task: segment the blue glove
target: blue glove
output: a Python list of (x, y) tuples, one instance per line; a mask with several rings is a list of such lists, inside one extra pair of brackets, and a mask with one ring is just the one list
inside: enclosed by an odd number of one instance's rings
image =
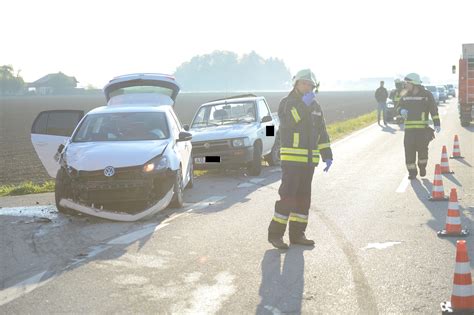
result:
[(307, 93), (303, 95), (302, 100), (307, 106), (310, 106), (314, 99), (316, 95), (314, 92), (307, 92)]
[(400, 112), (401, 116), (406, 119), (408, 114), (408, 110), (404, 109), (403, 108)]
[(436, 132), (437, 133), (439, 133), (441, 131), (441, 127), (439, 126), (435, 126), (434, 129)]
[(333, 161), (332, 159), (329, 159), (323, 162), (327, 163), (326, 164), (326, 166), (323, 170), (324, 172), (328, 172), (328, 171), (331, 166)]

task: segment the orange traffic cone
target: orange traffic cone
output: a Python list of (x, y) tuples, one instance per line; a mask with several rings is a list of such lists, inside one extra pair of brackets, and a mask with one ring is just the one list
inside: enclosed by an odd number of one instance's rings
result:
[(445, 236), (465, 236), (469, 234), (468, 230), (463, 230), (461, 225), (461, 221), (458, 201), (456, 188), (452, 188), (450, 194), (448, 209), (445, 228), (444, 230), (438, 231), (438, 236), (442, 237)]
[(454, 172), (450, 171), (449, 164), (449, 160), (448, 158), (446, 146), (443, 146), (442, 150), (441, 163), (441, 174), (454, 174)]
[(441, 168), (440, 164), (436, 164), (435, 168), (435, 172), (432, 189), (432, 193), (429, 199), (431, 201), (444, 201), (449, 199), (444, 195), (444, 190), (442, 177), (441, 172)]
[(464, 158), (461, 154), (459, 142), (458, 135), (455, 135), (454, 140), (453, 150), (453, 154), (450, 158), (454, 159), (463, 158)]
[(445, 302), (441, 303), (442, 314), (450, 313), (453, 314), (474, 314), (474, 297), (472, 287), (472, 282), (470, 270), (470, 264), (467, 249), (466, 240), (458, 240), (457, 243), (455, 272), (454, 275), (452, 296), (450, 302)]

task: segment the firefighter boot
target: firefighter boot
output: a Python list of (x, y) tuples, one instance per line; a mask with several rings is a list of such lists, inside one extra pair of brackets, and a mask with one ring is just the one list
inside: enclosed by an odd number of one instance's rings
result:
[(419, 169), (419, 173), (421, 177), (425, 177), (426, 175), (426, 165), (424, 166), (420, 166)]
[(282, 237), (271, 237), (269, 236), (268, 240), (275, 248), (285, 250), (289, 248), (289, 246), (285, 243), (284, 242)]
[(305, 235), (305, 231), (307, 224), (308, 223), (305, 223), (290, 221), (289, 228), (290, 243), (293, 245), (297, 245), (314, 246), (315, 242), (312, 240), (307, 239)]
[(409, 173), (408, 179), (412, 180), (416, 179), (417, 173), (416, 169), (415, 171), (410, 170)]
[(305, 235), (303, 233), (303, 235), (296, 238), (291, 239), (290, 242), (293, 245), (299, 245), (310, 246), (314, 246), (315, 244), (315, 242), (313, 240), (307, 239)]
[(288, 249), (289, 247), (283, 240), (283, 236), (285, 232), (286, 228), (286, 224), (283, 224), (279, 222), (272, 220), (268, 229), (268, 240), (275, 248), (282, 249)]

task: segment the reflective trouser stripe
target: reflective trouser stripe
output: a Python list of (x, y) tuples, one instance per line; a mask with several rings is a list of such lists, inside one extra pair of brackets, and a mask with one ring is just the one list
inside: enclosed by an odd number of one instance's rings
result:
[(417, 163), (422, 164), (427, 164), (428, 160), (429, 159), (421, 159), (417, 161), (419, 162)]
[(306, 215), (299, 214), (295, 213), (291, 213), (289, 219), (289, 221), (295, 222), (308, 223), (308, 216)]
[(433, 121), (435, 119), (439, 119), (439, 115), (434, 115), (436, 116), (432, 116)]
[(293, 147), (297, 147), (299, 146), (300, 134), (298, 133), (294, 133), (293, 136)]
[(410, 170), (416, 170), (416, 164), (412, 163), (414, 164), (406, 164), (407, 169)]
[(429, 124), (429, 121), (427, 120), (422, 120), (416, 121), (413, 120), (409, 121), (405, 121), (405, 125), (414, 125), (425, 124)]
[(286, 225), (288, 221), (288, 216), (285, 216), (280, 214), (276, 212), (275, 212), (273, 217), (272, 220), (279, 223), (284, 224)]
[(312, 160), (313, 163), (319, 163), (320, 162), (320, 158), (318, 157), (313, 157)]
[(291, 110), (292, 115), (296, 123), (298, 123), (301, 119), (296, 108), (294, 106)]

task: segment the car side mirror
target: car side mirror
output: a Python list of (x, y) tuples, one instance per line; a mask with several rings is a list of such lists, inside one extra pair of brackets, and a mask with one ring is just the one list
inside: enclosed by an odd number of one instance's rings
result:
[(192, 134), (188, 132), (184, 131), (185, 132), (180, 132), (179, 135), (179, 139), (177, 139), (177, 142), (186, 141), (190, 141), (192, 138)]
[(184, 124), (186, 125), (183, 125), (183, 129), (186, 131), (189, 131), (190, 127), (188, 124)]
[(272, 117), (268, 115), (266, 116), (264, 116), (261, 121), (263, 123), (270, 122), (272, 121)]

